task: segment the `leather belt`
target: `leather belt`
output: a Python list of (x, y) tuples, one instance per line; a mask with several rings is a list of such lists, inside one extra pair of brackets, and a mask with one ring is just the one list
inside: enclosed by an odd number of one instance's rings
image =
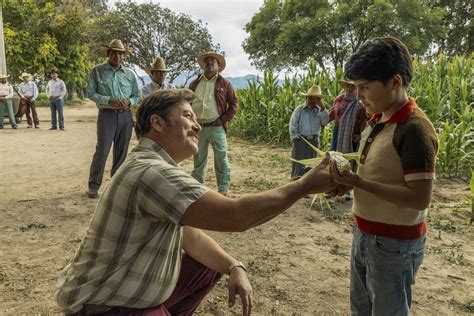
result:
[(98, 111), (105, 112), (112, 112), (116, 113), (129, 112), (130, 110), (130, 108), (128, 107), (126, 108), (116, 108), (118, 109), (104, 108), (103, 108)]
[(215, 127), (222, 126), (222, 125), (218, 118), (217, 120), (210, 122), (206, 123), (202, 123), (198, 122), (201, 127)]
[(308, 140), (311, 140), (316, 139), (320, 136), (317, 134), (315, 135), (309, 135), (307, 136), (303, 135), (301, 136)]

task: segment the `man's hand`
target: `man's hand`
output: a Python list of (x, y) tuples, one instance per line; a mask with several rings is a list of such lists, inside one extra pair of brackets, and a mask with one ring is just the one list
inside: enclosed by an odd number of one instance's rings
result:
[(229, 299), (228, 303), (229, 307), (234, 306), (236, 294), (239, 294), (242, 304), (242, 314), (245, 316), (250, 315), (253, 303), (253, 295), (252, 288), (245, 272), (242, 268), (237, 267), (231, 270), (229, 277), (228, 289), (229, 291)]
[(6, 100), (6, 98), (4, 97), (0, 97), (0, 102), (5, 102)]
[(325, 170), (329, 163), (329, 157), (325, 157), (320, 164), (309, 171), (300, 179), (305, 182), (305, 186), (310, 191), (307, 193), (320, 193), (332, 191), (336, 186), (336, 184), (328, 171)]
[(131, 103), (129, 99), (120, 99), (116, 101), (120, 102), (119, 103), (119, 107), (121, 108), (125, 108), (128, 107)]
[(339, 184), (332, 190), (326, 193), (331, 197), (335, 197), (337, 196), (339, 197), (343, 196), (348, 192), (353, 189), (353, 187), (340, 184)]
[(357, 184), (360, 180), (359, 176), (355, 173), (351, 171), (343, 172), (341, 173), (338, 171), (335, 163), (331, 163), (330, 172), (332, 177), (336, 183), (351, 187), (357, 186)]
[(108, 100), (108, 105), (113, 106), (111, 107), (117, 108), (119, 103), (118, 104), (118, 100), (114, 99), (112, 99), (112, 98)]

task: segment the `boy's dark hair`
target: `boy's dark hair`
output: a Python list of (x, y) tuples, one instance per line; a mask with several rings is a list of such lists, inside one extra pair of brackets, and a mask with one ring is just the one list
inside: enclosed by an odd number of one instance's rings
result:
[(156, 114), (161, 117), (166, 121), (168, 120), (170, 106), (171, 107), (184, 101), (192, 102), (195, 97), (194, 93), (188, 89), (173, 89), (168, 90), (159, 90), (144, 98), (138, 108), (136, 115), (135, 133), (138, 139), (150, 131), (151, 127), (150, 119), (153, 114)]
[(356, 52), (352, 54), (345, 66), (344, 74), (347, 79), (354, 80), (367, 80), (372, 81), (376, 80), (386, 84), (394, 75), (399, 74), (403, 79), (403, 84), (406, 88), (411, 81), (413, 72), (412, 59), (406, 45), (398, 39), (393, 37), (380, 37), (368, 40), (358, 48)]

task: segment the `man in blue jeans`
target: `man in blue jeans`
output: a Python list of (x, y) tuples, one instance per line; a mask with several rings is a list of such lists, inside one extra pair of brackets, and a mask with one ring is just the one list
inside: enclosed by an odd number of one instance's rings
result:
[(12, 101), (13, 93), (13, 87), (9, 84), (7, 80), (9, 76), (0, 74), (0, 129), (3, 129), (3, 124), (4, 108), (7, 107), (8, 116), (10, 124), (13, 129), (17, 129), (17, 126), (14, 114)]
[(212, 147), (214, 152), (214, 166), (216, 175), (218, 191), (223, 195), (227, 195), (230, 184), (230, 167), (227, 154), (228, 149), (226, 132), (228, 124), (236, 114), (238, 107), (238, 103), (235, 90), (230, 82), (222, 77), (219, 73), (223, 71), (226, 64), (224, 56), (213, 52), (209, 52), (201, 54), (197, 57), (197, 61), (204, 73), (190, 84), (189, 88), (195, 93), (196, 97), (192, 105), (197, 117), (198, 121), (202, 128), (199, 132), (199, 151), (194, 157), (194, 169), (192, 173), (193, 177), (203, 184), (206, 172), (209, 143)]
[(67, 90), (64, 81), (58, 78), (58, 73), (56, 69), (52, 69), (50, 72), (51, 79), (48, 83), (46, 87), (45, 91), (50, 101), (51, 117), (52, 126), (48, 130), (57, 130), (58, 122), (59, 120), (59, 126), (60, 130), (64, 130), (64, 118), (63, 114), (64, 100)]

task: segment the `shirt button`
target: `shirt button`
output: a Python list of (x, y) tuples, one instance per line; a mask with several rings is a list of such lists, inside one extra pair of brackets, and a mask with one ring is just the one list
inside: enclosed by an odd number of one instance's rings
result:
[(360, 157), (360, 159), (365, 159), (365, 155), (363, 153)]
[(369, 137), (367, 140), (368, 143), (371, 143), (373, 139)]

